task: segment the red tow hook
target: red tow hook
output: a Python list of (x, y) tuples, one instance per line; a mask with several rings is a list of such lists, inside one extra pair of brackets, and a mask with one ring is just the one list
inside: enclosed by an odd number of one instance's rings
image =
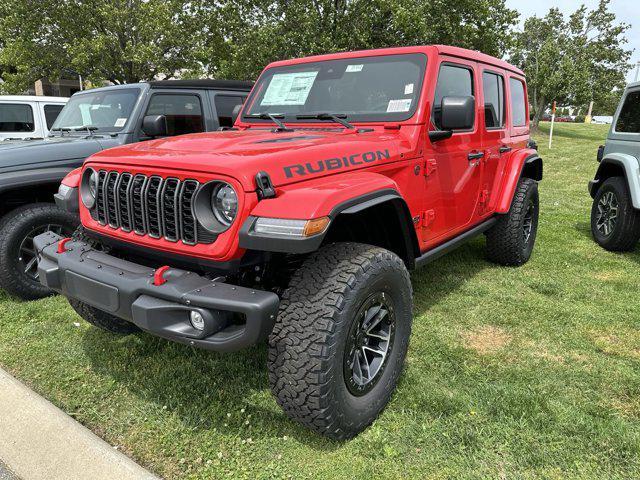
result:
[(165, 265), (155, 270), (154, 275), (153, 285), (158, 286), (160, 286), (166, 283), (168, 281), (164, 278), (164, 274), (170, 269), (170, 267)]
[(58, 242), (57, 253), (60, 254), (64, 253), (67, 251), (66, 244), (72, 240), (71, 238), (64, 238)]

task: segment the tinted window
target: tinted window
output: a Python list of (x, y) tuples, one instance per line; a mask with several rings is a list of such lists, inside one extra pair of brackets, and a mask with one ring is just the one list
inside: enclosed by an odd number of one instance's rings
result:
[(193, 95), (155, 94), (151, 99), (146, 115), (165, 115), (167, 120), (167, 129), (168, 135), (178, 135), (190, 133), (204, 132), (204, 120), (199, 96)]
[(504, 81), (502, 76), (488, 72), (483, 72), (483, 79), (484, 104), (485, 120), (486, 128), (499, 128), (504, 126)]
[(524, 88), (524, 84), (520, 81), (510, 77), (511, 103), (513, 127), (521, 127), (526, 125), (526, 100)]
[(232, 116), (234, 108), (238, 105), (243, 104), (245, 97), (240, 96), (222, 95), (215, 95), (214, 101), (220, 127), (233, 127), (233, 121)]
[(640, 133), (640, 91), (636, 91), (628, 94), (621, 109), (616, 125), (615, 129), (617, 132), (630, 133)]
[(321, 113), (331, 113), (346, 116), (348, 121), (401, 121), (410, 118), (417, 108), (427, 56), (420, 54), (402, 54), (329, 60), (268, 68), (261, 76), (253, 90), (243, 114), (243, 120), (273, 124), (268, 120), (260, 121), (251, 117), (263, 113), (278, 113), (284, 115), (286, 122), (308, 122), (313, 120), (296, 118), (300, 115), (311, 115)]
[(437, 82), (433, 106), (433, 114), (432, 116), (433, 122), (437, 128), (441, 129), (441, 105), (443, 97), (454, 96), (473, 96), (473, 90), (472, 71), (466, 68), (449, 65), (443, 65), (440, 69)]
[(44, 112), (46, 121), (47, 129), (50, 129), (54, 123), (62, 109), (63, 109), (64, 105), (46, 105), (42, 108), (44, 108)]
[(33, 132), (35, 128), (33, 113), (31, 106), (23, 104), (0, 104), (0, 132)]

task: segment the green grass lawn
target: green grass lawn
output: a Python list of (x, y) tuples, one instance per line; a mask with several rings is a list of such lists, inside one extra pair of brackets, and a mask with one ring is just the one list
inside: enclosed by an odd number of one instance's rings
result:
[(483, 259), (484, 239), (480, 238), (413, 275), (415, 294), (414, 328), (406, 368), (394, 398), (375, 424), (355, 439), (344, 443), (330, 442), (288, 421), (270, 395), (265, 367), (266, 349), (261, 346), (237, 354), (219, 355), (178, 345), (143, 334), (118, 339), (83, 322), (60, 296), (26, 304), (2, 297), (0, 303), (0, 364), (85, 425), (153, 471), (169, 478), (498, 478), (638, 478), (640, 474), (640, 253), (614, 254), (600, 249), (590, 238), (589, 217), (591, 201), (585, 186), (596, 170), (596, 147), (604, 141), (608, 126), (557, 124), (553, 149), (546, 149), (548, 124), (544, 125), (538, 138), (545, 163), (545, 177), (540, 186), (541, 212), (538, 239), (531, 262), (519, 269), (497, 267)]

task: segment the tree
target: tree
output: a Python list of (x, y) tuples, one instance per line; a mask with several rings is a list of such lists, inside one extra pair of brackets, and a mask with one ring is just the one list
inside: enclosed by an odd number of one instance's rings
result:
[(532, 17), (525, 21), (523, 30), (515, 35), (514, 47), (511, 53), (511, 61), (522, 68), (527, 75), (530, 99), (534, 111), (533, 128), (537, 126), (542, 115), (555, 99), (558, 104), (580, 106), (595, 102), (604, 102), (614, 89), (623, 87), (631, 52), (623, 48), (627, 41), (623, 34), (630, 28), (626, 23), (616, 23), (615, 15), (608, 10), (610, 0), (600, 0), (599, 6), (590, 12), (583, 5), (566, 20), (558, 8), (552, 8), (544, 18)]
[[(95, 82), (107, 80), (117, 84), (157, 78), (170, 78), (183, 70), (201, 70), (194, 53), (200, 46), (203, 25), (197, 11), (199, 3), (180, 0), (70, 0), (54, 2), (44, 2), (37, 0), (0, 0), (8, 11), (0, 21), (0, 38), (9, 39), (0, 55), (0, 63), (17, 65), (17, 71), (9, 75), (7, 80), (14, 90), (20, 90), (39, 78), (60, 76), (66, 72), (73, 72)], [(208, 29), (209, 43), (223, 43), (222, 35)]]
[[(267, 63), (276, 60), (331, 52), (396, 46), (441, 43), (476, 49), (492, 55), (502, 56), (511, 44), (511, 28), (517, 18), (517, 12), (506, 8), (504, 0), (438, 0), (427, 2), (420, 0), (242, 0), (223, 2), (221, 8), (215, 11), (215, 21), (223, 22), (230, 54), (217, 68), (216, 72), (226, 76), (241, 78), (254, 78)], [(220, 4), (218, 0), (211, 0), (210, 4)]]

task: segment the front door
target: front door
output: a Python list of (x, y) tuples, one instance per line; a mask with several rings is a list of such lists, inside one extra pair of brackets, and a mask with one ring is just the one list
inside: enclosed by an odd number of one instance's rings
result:
[[(468, 227), (474, 216), (478, 200), (482, 175), (482, 145), (478, 129), (477, 113), (473, 129), (453, 132), (452, 138), (433, 142), (426, 156), (427, 168), (432, 164), (438, 174), (427, 176), (428, 203), (423, 237), (428, 247), (445, 240)], [(431, 119), (431, 130), (440, 130), (440, 108), (443, 97), (451, 96), (475, 96), (478, 89), (476, 74), (476, 63), (458, 59), (452, 60), (443, 58), (440, 65), (438, 79), (435, 90)]]

